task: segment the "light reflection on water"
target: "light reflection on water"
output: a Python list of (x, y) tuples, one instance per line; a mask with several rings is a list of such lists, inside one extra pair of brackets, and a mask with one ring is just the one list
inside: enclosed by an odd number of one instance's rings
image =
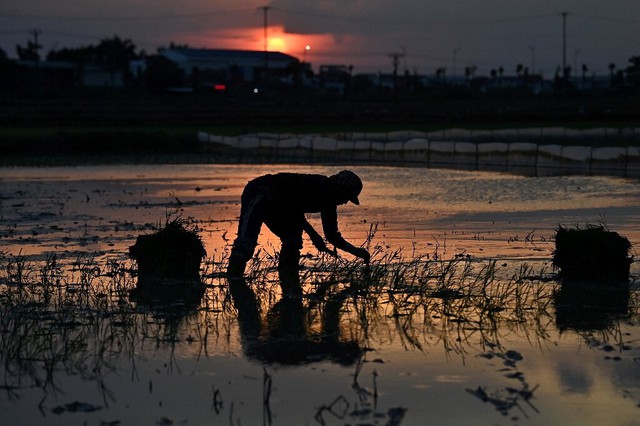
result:
[[(636, 181), (607, 177), (577, 177), (531, 178), (495, 173), (485, 173), (416, 168), (353, 167), (365, 180), (361, 206), (340, 206), (340, 230), (356, 242), (363, 242), (369, 224), (378, 223), (381, 231), (377, 238), (387, 244), (405, 247), (415, 243), (423, 250), (436, 243), (448, 247), (450, 254), (463, 251), (481, 257), (547, 257), (550, 250), (549, 240), (558, 224), (569, 225), (593, 223), (603, 220), (613, 229), (628, 237), (635, 246), (640, 240), (640, 191)], [(190, 165), (186, 166), (124, 166), (3, 170), (2, 191), (3, 221), (7, 233), (19, 240), (25, 253), (33, 253), (48, 249), (85, 250), (122, 253), (141, 229), (152, 227), (165, 219), (168, 211), (201, 220), (206, 249), (211, 253), (223, 249), (227, 242), (221, 237), (234, 238), (240, 191), (248, 180), (260, 174), (283, 170), (331, 174), (339, 168), (324, 166), (269, 166), (265, 165), (223, 166)], [(264, 232), (262, 243), (276, 243), (268, 232)]]
[[(239, 194), (249, 178), (277, 169), (263, 166), (136, 166), (2, 170), (1, 190), (2, 209), (0, 250), (11, 255), (26, 254), (35, 263), (53, 251), (70, 263), (82, 252), (86, 263), (96, 253), (95, 261), (105, 272), (104, 260), (123, 261), (136, 236), (164, 221), (168, 210), (196, 220), (210, 258), (205, 283), (209, 286), (198, 308), (168, 311), (134, 303), (110, 293), (74, 311), (54, 304), (43, 310), (25, 300), (26, 316), (2, 310), (2, 354), (6, 391), (0, 400), (3, 423), (64, 424), (78, 421), (152, 424), (165, 420), (192, 424), (213, 423), (331, 424), (374, 423), (422, 424), (426, 418), (435, 424), (561, 424), (567, 417), (588, 424), (631, 424), (637, 417), (640, 402), (637, 289), (628, 294), (629, 309), (609, 306), (597, 326), (555, 306), (552, 282), (535, 283), (538, 292), (521, 304), (506, 299), (492, 311), (478, 311), (482, 298), (447, 299), (415, 296), (410, 285), (392, 292), (392, 280), (371, 296), (350, 293), (345, 281), (335, 285), (322, 297), (293, 302), (280, 299), (277, 283), (268, 273), (250, 286), (259, 299), (258, 315), (232, 303), (226, 284), (217, 277), (215, 261), (223, 258), (235, 231)], [(380, 224), (373, 242), (387, 254), (401, 246), (406, 257), (438, 254), (447, 260), (462, 252), (470, 254), (473, 268), (483, 267), (489, 258), (499, 258), (496, 282), (491, 283), (492, 301), (514, 292), (500, 292), (525, 259), (534, 271), (549, 267), (553, 231), (558, 224), (574, 225), (605, 219), (610, 228), (628, 237), (637, 247), (640, 192), (635, 181), (603, 177), (528, 178), (491, 173), (380, 167), (354, 167), (366, 183), (359, 206), (340, 207), (340, 228), (346, 238), (362, 244), (372, 223)], [(313, 293), (327, 277), (312, 267), (318, 259), (307, 259), (307, 294)], [(7, 359), (7, 354), (25, 341), (24, 354), (47, 350), (38, 361)], [(276, 166), (280, 170), (330, 174), (338, 168), (323, 166)], [(54, 312), (75, 313), (78, 325), (51, 319)], [(278, 243), (265, 231), (260, 243), (271, 253)], [(495, 327), (479, 321), (478, 312), (492, 312)], [(99, 410), (73, 412), (76, 400)], [(302, 332), (285, 319), (305, 317)], [(120, 287), (132, 287), (134, 279), (124, 271)], [(101, 276), (91, 281), (94, 288), (104, 279), (112, 286), (113, 278)], [(76, 270), (73, 282), (89, 277)], [(23, 327), (20, 333), (7, 332), (15, 325)], [(521, 396), (530, 390), (534, 396), (527, 401)], [(332, 347), (326, 337), (338, 338)]]

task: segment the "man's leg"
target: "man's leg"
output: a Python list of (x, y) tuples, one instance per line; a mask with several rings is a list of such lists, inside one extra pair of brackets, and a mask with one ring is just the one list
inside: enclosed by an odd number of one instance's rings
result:
[(237, 237), (233, 244), (232, 250), (229, 259), (227, 274), (228, 278), (235, 278), (242, 277), (246, 268), (246, 264), (252, 256), (255, 249), (260, 231), (263, 221), (266, 201), (264, 198), (264, 194), (261, 190), (254, 188), (250, 181), (243, 193), (241, 199), (241, 212), (239, 221)]
[(301, 293), (301, 286), (299, 276), (299, 269), (300, 251), (302, 247), (301, 237), (299, 242), (295, 239), (287, 240), (283, 240), (280, 255), (278, 270), (283, 292), (292, 295)]
[(265, 222), (272, 232), (280, 238), (282, 243), (279, 259), (278, 270), (282, 289), (284, 294), (293, 295), (301, 295), (301, 287), (299, 277), (299, 269), (300, 251), (303, 245), (302, 238), (303, 227), (300, 218), (292, 217), (279, 217), (277, 218), (269, 218)]

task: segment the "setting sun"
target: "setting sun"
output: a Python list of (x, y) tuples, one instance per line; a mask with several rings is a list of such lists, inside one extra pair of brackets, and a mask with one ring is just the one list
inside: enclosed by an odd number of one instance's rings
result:
[(284, 38), (280, 37), (270, 37), (268, 41), (268, 50), (273, 51), (278, 51), (283, 52), (287, 50), (286, 48), (287, 48)]
[[(282, 26), (270, 26), (267, 32), (267, 49), (295, 56), (305, 61), (324, 62), (328, 52), (340, 52), (331, 34), (300, 34), (286, 32)], [(257, 50), (262, 51), (264, 47), (264, 32), (262, 28), (246, 28), (248, 29), (224, 30), (218, 30), (207, 35), (206, 39), (198, 38), (181, 37), (186, 43), (196, 46), (205, 46), (209, 48), (236, 49)]]

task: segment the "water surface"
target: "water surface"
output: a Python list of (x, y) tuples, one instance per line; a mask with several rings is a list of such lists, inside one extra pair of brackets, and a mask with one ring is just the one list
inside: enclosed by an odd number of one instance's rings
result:
[[(369, 245), (385, 268), (414, 274), (398, 283), (386, 274), (375, 291), (354, 291), (365, 272), (348, 254), (341, 260), (319, 258), (310, 243), (305, 241), (305, 297), (301, 300), (282, 299), (268, 259), (278, 251), (278, 240), (264, 228), (260, 241), (263, 262), (260, 279), (246, 283), (258, 300), (258, 309), (235, 303), (219, 274), (235, 234), (241, 189), (248, 180), (263, 173), (290, 171), (330, 174), (341, 169), (328, 166), (210, 165), (3, 168), (0, 175), (2, 278), (2, 310), (0, 405), (2, 424), (292, 424), (486, 424), (635, 424), (640, 408), (640, 361), (637, 283), (625, 294), (584, 314), (584, 306), (568, 306), (554, 281), (529, 279), (535, 274), (552, 277), (551, 259), (555, 227), (602, 223), (628, 237), (635, 247), (640, 243), (640, 190), (636, 181), (610, 177), (523, 177), (497, 173), (386, 167), (352, 167), (365, 181), (360, 206), (340, 206), (338, 223), (344, 236), (358, 246), (366, 242), (372, 226), (378, 228)], [(137, 236), (178, 215), (196, 224), (208, 254), (203, 271), (206, 293), (192, 305), (165, 308), (130, 300), (124, 291), (136, 285), (127, 253)], [(452, 277), (464, 276), (465, 264), (474, 270), (465, 278), (471, 281), (490, 265), (496, 267), (487, 286), (465, 283), (474, 295), (447, 298), (434, 292), (441, 283), (426, 281), (423, 264), (440, 271), (453, 259), (457, 271)], [(43, 286), (19, 287), (14, 279), (17, 256), (33, 270), (28, 280), (42, 284), (41, 268), (54, 256), (61, 271), (57, 286), (67, 293), (43, 296)], [(333, 282), (331, 268), (353, 271), (343, 281)], [(320, 230), (319, 217), (309, 219)], [(637, 262), (631, 268), (637, 281)]]

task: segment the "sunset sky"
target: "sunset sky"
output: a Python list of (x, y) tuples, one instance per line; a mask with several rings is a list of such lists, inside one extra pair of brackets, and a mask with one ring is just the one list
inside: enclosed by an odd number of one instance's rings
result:
[(292, 0), (253, 1), (249, 0), (193, 0), (186, 2), (163, 0), (31, 0), (0, 3), (0, 47), (11, 57), (16, 57), (16, 44), (26, 45), (34, 30), (38, 30), (43, 55), (52, 49), (97, 44), (101, 39), (118, 35), (150, 53), (173, 42), (200, 48), (263, 49), (263, 7), (268, 6), (268, 50), (278, 50), (311, 62), (315, 69), (322, 64), (354, 65), (354, 72), (392, 72), (391, 53), (403, 54), (400, 69), (429, 75), (442, 66), (450, 73), (462, 74), (466, 66), (477, 66), (477, 74), (487, 75), (492, 68), (504, 67), (505, 74), (514, 74), (518, 63), (550, 78), (562, 61), (562, 12), (569, 12), (566, 19), (567, 37), (566, 64), (579, 69), (586, 63), (590, 73), (606, 74), (611, 63), (620, 68), (626, 67), (631, 56), (640, 55), (640, 0), (457, 0), (439, 1), (411, 0), (318, 0), (311, 2)]

